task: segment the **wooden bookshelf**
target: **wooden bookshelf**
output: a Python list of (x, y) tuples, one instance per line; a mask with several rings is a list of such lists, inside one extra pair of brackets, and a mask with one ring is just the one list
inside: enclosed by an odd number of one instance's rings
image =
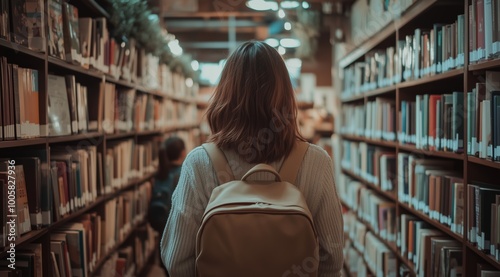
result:
[[(48, 75), (52, 74), (61, 76), (74, 75), (77, 82), (88, 88), (87, 99), (96, 96), (100, 85), (106, 82), (116, 85), (116, 89), (133, 89), (139, 94), (152, 95), (154, 100), (171, 100), (180, 104), (198, 105), (197, 99), (192, 96), (177, 95), (172, 91), (162, 91), (158, 89), (150, 88), (132, 81), (117, 78), (96, 69), (90, 69), (51, 56), (47, 53), (40, 53), (4, 39), (0, 38), (0, 56), (6, 57), (9, 63), (38, 71), (40, 122), (41, 126), (47, 124), (48, 118)], [(107, 134), (103, 132), (92, 131), (70, 135), (37, 137), (35, 138), (0, 141), (0, 154), (16, 159), (16, 152), (22, 150), (26, 152), (32, 149), (44, 154), (42, 163), (51, 162), (51, 148), (68, 148), (68, 152), (79, 149), (81, 144), (96, 146), (99, 154), (106, 157), (106, 151), (116, 142), (120, 142), (129, 139), (136, 143), (157, 143), (166, 136), (176, 131), (188, 131), (199, 128), (199, 122), (185, 122), (180, 120), (172, 123), (166, 127), (149, 130)], [(111, 191), (98, 196), (93, 202), (87, 202), (84, 207), (76, 208), (56, 221), (55, 216), (51, 224), (25, 233), (16, 240), (16, 248), (31, 243), (41, 243), (43, 249), (42, 261), (44, 265), (42, 276), (53, 276), (50, 257), (50, 242), (51, 234), (70, 223), (77, 222), (86, 214), (96, 212), (101, 212), (107, 202), (116, 199), (125, 192), (138, 189), (140, 185), (153, 179), (156, 172), (144, 174), (141, 178), (130, 179), (122, 186)], [(110, 28), (108, 11), (100, 5), (101, 1), (91, 0), (65, 0), (77, 7), (83, 17), (107, 17)], [(148, 220), (144, 219), (140, 222), (131, 221), (131, 228), (129, 233), (124, 236), (124, 240), (116, 243), (96, 264), (93, 271), (89, 276), (95, 276), (99, 270), (109, 257), (127, 242), (134, 238), (138, 233), (138, 228), (146, 224)], [(145, 275), (150, 269), (155, 257), (154, 251), (147, 256), (142, 268), (136, 268), (135, 274)], [(104, 159), (102, 164), (97, 163), (97, 171), (105, 178), (106, 174), (113, 171), (113, 168), (107, 168)], [(4, 258), (8, 254), (6, 247), (0, 249), (0, 258)], [(28, 194), (33, 193), (28, 186)], [(33, 156), (43, 155), (38, 153)]]
[[(365, 61), (365, 55), (374, 50), (384, 52), (387, 47), (397, 47), (397, 40), (403, 40), (409, 35), (414, 35), (414, 30), (418, 28), (422, 29), (422, 34), (432, 28), (434, 23), (450, 24), (454, 22), (459, 14), (464, 14), (465, 31), (463, 35), (464, 41), (464, 64), (441, 73), (424, 76), (414, 80), (403, 81), (394, 85), (356, 94), (344, 95), (339, 96), (341, 105), (364, 105), (378, 97), (394, 100), (396, 107), (396, 133), (400, 132), (400, 123), (401, 101), (415, 100), (414, 96), (424, 94), (448, 94), (455, 91), (464, 92), (463, 103), (464, 111), (462, 115), (464, 127), (463, 133), (464, 145), (467, 146), (467, 92), (471, 91), (476, 82), (480, 82), (482, 74), (487, 70), (500, 71), (500, 58), (486, 60), (475, 63), (469, 63), (469, 23), (468, 7), (472, 1), (432, 0), (420, 0), (413, 3), (401, 16), (378, 32), (373, 33), (367, 40), (353, 48), (336, 65), (335, 72), (339, 72), (358, 62)], [(467, 184), (478, 181), (494, 184), (499, 184), (495, 176), (500, 176), (500, 162), (468, 156), (465, 149), (461, 152), (432, 151), (425, 149), (417, 149), (415, 145), (396, 142), (374, 140), (351, 135), (341, 135), (341, 139), (356, 142), (364, 142), (371, 145), (393, 149), (397, 157), (399, 153), (409, 153), (420, 158), (438, 159), (453, 161), (464, 182), (464, 203), (467, 203)], [(468, 276), (475, 272), (476, 263), (487, 263), (500, 271), (500, 263), (492, 256), (486, 254), (470, 243), (465, 236), (454, 232), (447, 226), (402, 202), (397, 193), (390, 195), (373, 184), (367, 182), (350, 170), (342, 167), (339, 162), (342, 174), (362, 183), (367, 188), (375, 191), (377, 195), (387, 199), (396, 204), (396, 213), (399, 217), (402, 213), (413, 215), (420, 221), (425, 222), (433, 228), (440, 231), (448, 237), (459, 242), (463, 249), (463, 271)], [(396, 255), (399, 265), (405, 264), (415, 276), (415, 266), (395, 248), (391, 248)], [(489, 173), (480, 180), (472, 179), (482, 174), (475, 171), (482, 168)], [(465, 205), (464, 214), (464, 225), (467, 226), (467, 209)], [(478, 255), (478, 259), (467, 258), (472, 252)], [(442, 15), (445, 11), (450, 14), (450, 18), (445, 19)], [(346, 83), (358, 82), (359, 76)], [(388, 45), (387, 41), (394, 37), (394, 43)], [(398, 266), (396, 276), (400, 276)], [(367, 230), (371, 230), (370, 226), (366, 224)], [(365, 81), (356, 84), (362, 86)], [(339, 85), (339, 95), (342, 89)], [(399, 175), (403, 172), (394, 172)]]

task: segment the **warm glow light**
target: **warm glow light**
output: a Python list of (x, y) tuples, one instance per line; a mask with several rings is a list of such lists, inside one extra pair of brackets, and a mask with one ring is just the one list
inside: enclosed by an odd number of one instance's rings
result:
[(304, 1), (303, 3), (302, 1), (302, 6), (304, 9), (308, 9), (310, 6), (308, 2)]
[(293, 9), (299, 7), (300, 4), (299, 1), (282, 1), (280, 4), (281, 8), (286, 9)]
[(268, 1), (262, 0), (250, 0), (246, 2), (246, 6), (254, 10), (262, 11), (269, 10), (277, 10), (278, 8), (278, 4), (275, 2)]
[(278, 47), (279, 45), (279, 41), (277, 39), (273, 38), (269, 38), (265, 40), (265, 44), (266, 43), (272, 47)]
[(186, 78), (185, 83), (187, 87), (191, 88), (193, 85), (194, 84), (193, 79), (189, 78)]
[(285, 17), (285, 13), (283, 9), (279, 9), (278, 14), (279, 18), (284, 18)]
[(285, 38), (280, 40), (280, 45), (284, 47), (291, 48), (295, 48), (300, 46), (301, 44), (299, 40), (291, 38)]
[(193, 60), (191, 63), (191, 66), (194, 71), (198, 71), (199, 69), (199, 62), (197, 60)]
[(284, 27), (284, 29), (288, 31), (291, 30), (292, 27), (290, 22), (285, 22)]
[(176, 40), (173, 40), (168, 43), (168, 48), (169, 46), (170, 50), (174, 56), (178, 56), (182, 55), (183, 51), (179, 44), (179, 42), (176, 38)]
[(278, 48), (278, 52), (280, 55), (284, 55), (286, 53), (286, 49), (284, 47), (280, 46)]

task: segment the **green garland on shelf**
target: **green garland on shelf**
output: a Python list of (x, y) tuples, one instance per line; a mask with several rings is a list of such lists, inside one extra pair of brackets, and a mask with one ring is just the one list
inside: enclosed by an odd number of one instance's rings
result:
[(112, 35), (116, 40), (121, 42), (125, 40), (132, 39), (136, 41), (138, 47), (144, 49), (145, 51), (159, 57), (161, 63), (169, 65), (172, 71), (181, 72), (187, 77), (195, 78), (195, 74), (190, 65), (191, 61), (189, 56), (184, 55), (178, 56), (174, 56), (171, 52), (168, 46), (168, 42), (160, 25), (157, 19), (148, 6), (147, 1), (139, 0), (105, 0), (109, 3), (110, 23), (113, 27), (112, 31)]

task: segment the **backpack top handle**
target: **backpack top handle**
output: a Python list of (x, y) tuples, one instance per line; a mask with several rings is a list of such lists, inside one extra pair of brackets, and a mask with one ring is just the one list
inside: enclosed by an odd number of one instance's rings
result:
[(272, 173), (276, 177), (275, 179), (277, 182), (281, 182), (281, 177), (277, 171), (271, 166), (266, 164), (258, 164), (251, 169), (242, 177), (241, 181), (246, 181), (247, 178), (251, 175), (258, 172), (267, 172)]

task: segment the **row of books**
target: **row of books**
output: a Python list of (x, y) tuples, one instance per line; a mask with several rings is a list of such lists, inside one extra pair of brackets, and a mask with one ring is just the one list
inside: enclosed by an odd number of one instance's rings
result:
[(157, 247), (157, 239), (158, 235), (149, 224), (144, 224), (146, 225), (140, 226), (136, 229), (134, 238), (131, 242), (127, 243), (121, 247), (107, 259), (99, 270), (94, 276), (101, 277), (110, 276), (138, 276), (139, 272), (137, 271), (144, 267), (148, 259), (155, 251)]
[(470, 51), (469, 56), (470, 62), (477, 62), (485, 59), (489, 59), (498, 56), (500, 49), (500, 1), (496, 0), (472, 0), (472, 4), (468, 5), (469, 23), (469, 47)]
[(374, 185), (379, 187), (384, 191), (394, 191), (396, 184), (396, 156), (394, 151), (391, 151), (368, 144), (364, 142), (355, 142), (344, 140), (342, 143), (342, 159), (341, 164), (342, 168), (352, 172), (366, 181)]
[(464, 111), (463, 102), (464, 92), (454, 92), (450, 94), (417, 95), (415, 101), (402, 101), (400, 115), (400, 128), (401, 132), (398, 133), (398, 140), (402, 143), (411, 144), (415, 144), (416, 148), (422, 149), (457, 152), (463, 151), (464, 145), (464, 120), (463, 115)]
[(0, 7), (0, 18), (2, 23), (0, 29), (0, 38), (9, 39), (34, 51), (41, 52), (48, 51), (49, 55), (83, 67), (93, 69), (108, 74), (116, 79), (122, 79), (142, 85), (152, 89), (160, 89), (164, 93), (172, 92), (182, 96), (192, 96), (197, 93), (197, 86), (192, 80), (186, 84), (187, 79), (181, 73), (174, 73), (165, 65), (159, 66), (159, 58), (138, 48), (133, 38), (127, 38), (120, 42), (110, 36), (107, 19), (103, 17), (98, 18), (80, 17), (77, 7), (62, 0), (49, 0), (47, 7), (49, 11), (45, 12), (44, 0), (36, 0), (32, 1), (24, 0), (14, 2), (2, 0)]
[(369, 101), (364, 105), (344, 105), (342, 109), (342, 125), (340, 130), (342, 134), (352, 135), (379, 140), (396, 141), (396, 108), (395, 101), (390, 99), (377, 97), (374, 101)]
[(148, 175), (149, 174), (154, 173), (158, 165), (158, 144), (151, 141), (139, 144), (132, 139), (126, 139), (128, 140), (116, 141), (112, 141), (108, 142), (106, 151), (105, 160), (106, 171), (104, 192), (109, 193), (117, 189), (123, 188), (126, 185), (131, 181)]
[(424, 214), (443, 225), (450, 227), (451, 231), (460, 235), (464, 235), (464, 209), (465, 205), (464, 192), (464, 182), (462, 178), (461, 172), (457, 171), (453, 161), (438, 159), (426, 159), (405, 153), (399, 153), (398, 156), (398, 173), (398, 198), (401, 203), (406, 203), (412, 208)]
[(486, 71), (486, 82), (482, 83), (476, 83), (475, 87), (472, 91), (467, 93), (467, 140), (468, 138), (467, 151), (467, 155), (477, 156), (481, 158), (489, 158), (495, 161), (500, 161), (500, 83), (498, 82), (500, 74), (497, 72)]
[(465, 274), (463, 271), (463, 254), (462, 246), (459, 242), (448, 237), (440, 231), (433, 228), (433, 227), (411, 215), (405, 214), (401, 215), (398, 243), (398, 247), (402, 256), (410, 261), (414, 266), (414, 270), (417, 276), (459, 276)]
[(30, 243), (16, 246), (15, 251), (15, 269), (8, 268), (9, 262), (5, 259), (0, 260), (0, 276), (11, 277), (22, 277), (26, 276), (41, 277), (43, 276), (42, 272), (44, 267), (42, 259), (43, 251), (42, 253), (43, 248), (42, 243)]
[[(346, 231), (349, 235), (349, 240), (353, 242), (352, 246), (357, 252), (362, 253), (362, 256), (354, 254), (349, 262), (354, 265), (361, 264), (361, 270), (357, 268), (358, 274), (367, 274), (366, 270), (362, 270), (365, 262), (370, 272), (373, 272), (377, 276), (396, 276), (396, 258), (394, 253), (370, 231), (365, 227), (367, 226), (360, 221), (352, 211), (344, 214), (344, 223)], [(361, 260), (354, 260), (363, 258), (364, 262)], [(364, 275), (356, 275), (360, 277)]]
[(498, 261), (500, 261), (500, 189), (494, 185), (476, 182), (476, 183), (467, 185), (467, 192), (469, 205), (467, 211), (467, 218), (468, 222), (467, 226), (468, 232), (468, 240), (475, 245), (482, 251), (493, 256)]
[(350, 35), (355, 45), (357, 45), (364, 41), (378, 32), (393, 20), (400, 18), (401, 14), (419, 0), (384, 1), (380, 0), (376, 1), (372, 1), (366, 2), (362, 1), (353, 3), (351, 11), (350, 22), (349, 22), (352, 27), (350, 29), (351, 33)]
[(464, 36), (465, 32), (465, 17), (461, 13), (452, 24), (445, 24), (439, 23), (433, 24), (433, 29), (416, 28), (413, 35), (407, 35), (404, 40), (398, 41), (398, 49), (401, 49), (401, 58), (403, 70), (403, 81), (415, 80), (420, 78), (445, 72), (455, 68), (464, 66), (465, 40)]
[[(3, 230), (0, 235), (0, 246), (5, 246), (8, 233), (6, 228), (8, 220), (9, 181), (15, 176), (16, 186), (17, 219), (16, 238), (32, 230), (39, 229), (47, 226), (78, 211), (94, 203), (98, 197), (112, 192), (123, 187), (131, 181), (138, 179), (153, 173), (158, 165), (158, 144), (152, 141), (136, 144), (128, 140), (121, 142), (111, 142), (105, 156), (97, 150), (97, 146), (83, 146), (76, 149), (69, 147), (53, 147), (50, 151), (50, 163), (46, 163), (47, 155), (44, 150), (33, 150), (17, 151), (15, 159), (0, 161), (0, 177), (2, 205), (1, 225)], [(15, 165), (9, 165), (10, 160)]]
[(396, 221), (396, 205), (393, 201), (387, 200), (381, 197), (374, 191), (368, 188), (359, 182), (353, 180), (347, 176), (343, 176), (341, 183), (344, 188), (341, 191), (341, 198), (348, 206), (352, 211), (356, 213), (359, 219), (363, 220), (365, 224), (371, 227), (371, 229), (383, 239), (389, 242), (395, 243), (397, 235)]
[(6, 57), (1, 57), (0, 64), (1, 83), (0, 90), (1, 101), (0, 110), (0, 137), (4, 140), (21, 139), (37, 137), (48, 135), (53, 136), (77, 134), (92, 131), (103, 131), (107, 133), (120, 133), (124, 132), (163, 129), (173, 125), (197, 123), (197, 108), (195, 103), (186, 103), (165, 98), (160, 100), (152, 95), (137, 93), (135, 89), (118, 89), (115, 84), (102, 82), (97, 93), (88, 94), (88, 88), (77, 82), (74, 75), (59, 76), (55, 75), (48, 75), (48, 127), (39, 120), (44, 116), (40, 114), (38, 70), (22, 68), (14, 64), (7, 63)]
[(0, 105), (0, 124), (3, 126), (0, 129), (0, 138), (6, 140), (16, 139), (17, 138), (22, 139), (36, 137), (41, 135), (40, 124), (39, 97), (39, 75), (37, 70), (27, 68), (23, 68), (15, 64), (8, 63), (6, 57), (0, 57), (0, 98), (2, 105)]
[(382, 87), (386, 87), (401, 82), (402, 70), (400, 58), (400, 54), (395, 47), (390, 47), (384, 50), (374, 50), (366, 53), (364, 62), (358, 62), (343, 69), (343, 84), (342, 97), (347, 97), (362, 94), (362, 93)]
[(434, 24), (432, 29), (417, 28), (412, 35), (408, 35), (398, 41), (395, 47), (389, 47), (385, 49), (370, 51), (365, 56), (365, 61), (355, 63), (344, 69), (343, 76), (343, 84), (342, 97), (348, 97), (395, 84), (405, 81), (414, 80), (427, 76), (439, 74), (464, 65), (464, 48), (465, 18), (463, 14), (457, 16), (456, 21), (451, 24), (444, 24), (438, 23)]

